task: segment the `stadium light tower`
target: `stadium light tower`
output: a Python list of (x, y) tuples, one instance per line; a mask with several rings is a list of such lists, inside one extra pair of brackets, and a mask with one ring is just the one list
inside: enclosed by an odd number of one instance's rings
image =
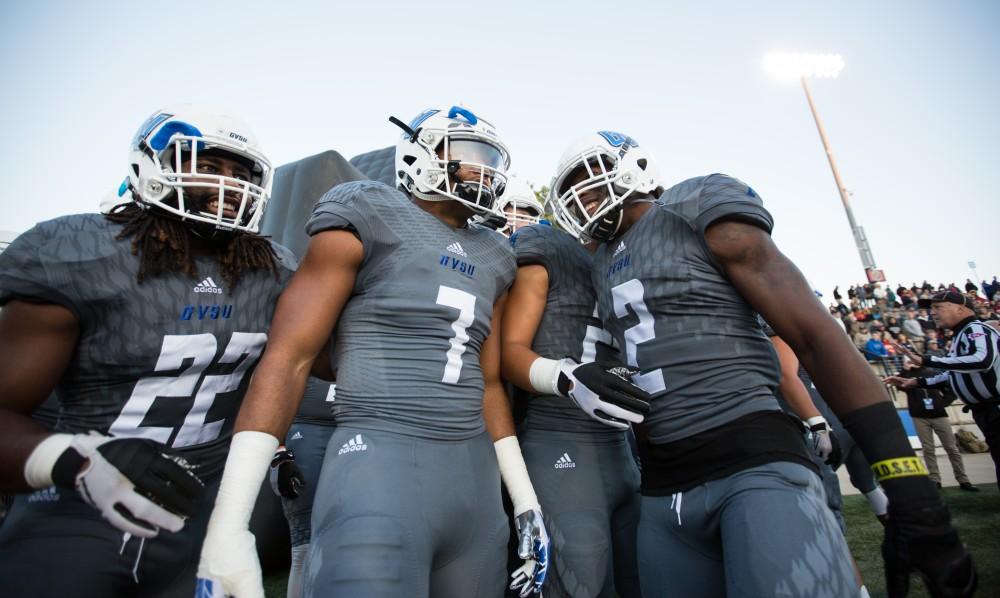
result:
[(869, 282), (885, 281), (884, 273), (877, 269), (864, 230), (857, 223), (850, 204), (849, 194), (840, 176), (821, 121), (817, 111), (807, 82), (807, 78), (836, 78), (845, 65), (841, 56), (837, 54), (810, 54), (783, 52), (770, 52), (764, 55), (763, 64), (764, 70), (778, 80), (786, 80), (798, 79), (803, 89), (818, 131), (842, 201), (855, 243)]

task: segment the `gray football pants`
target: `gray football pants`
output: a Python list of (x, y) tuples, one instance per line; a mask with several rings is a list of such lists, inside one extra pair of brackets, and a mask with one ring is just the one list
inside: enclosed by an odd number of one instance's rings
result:
[(312, 534), (305, 579), (305, 597), (322, 598), (469, 597), (500, 598), (505, 590), (508, 528), (501, 502), (500, 477), (492, 441), (486, 433), (465, 441), (438, 441), (339, 425), (330, 438), (313, 505)]
[(795, 463), (777, 462), (745, 470), (721, 479), (707, 482), (689, 491), (661, 497), (643, 496), (638, 534), (638, 550), (640, 577), (644, 595), (660, 598), (777, 597), (837, 598), (857, 595), (856, 581), (847, 544), (826, 503), (820, 479), (808, 468)]
[(315, 424), (304, 422), (294, 422), (286, 435), (286, 447), (295, 455), (295, 462), (302, 474), (305, 484), (297, 498), (281, 498), (282, 508), (289, 526), (291, 546), (295, 547), (310, 543), (312, 509), (324, 458), (329, 440), (334, 430), (334, 426)]
[(639, 473), (624, 433), (610, 438), (581, 433), (529, 430), (522, 432), (520, 441), (527, 468), (540, 503), (551, 542), (551, 562), (544, 590), (546, 598), (576, 598), (607, 597), (636, 598), (640, 597), (636, 547), (636, 532), (639, 516)]

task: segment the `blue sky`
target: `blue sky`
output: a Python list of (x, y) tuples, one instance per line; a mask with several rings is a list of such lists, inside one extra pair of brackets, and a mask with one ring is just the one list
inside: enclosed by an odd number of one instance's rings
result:
[(859, 222), (865, 228), (877, 263), (893, 282), (962, 281), (971, 274), (966, 262), (975, 260), (980, 278), (1000, 273), (1000, 210), (991, 181), (1000, 159), (1000, 76), (1000, 3), (990, 1), (936, 2), (600, 2), (305, 2), (59, 2), (7, 0), (0, 8), (0, 174), (5, 182), (0, 229), (19, 231), (57, 215), (95, 210), (102, 196), (124, 178), (129, 140), (147, 115), (165, 104), (193, 101), (225, 106), (251, 122), (276, 166), (331, 148), (348, 157), (394, 143), (397, 131), (386, 119), (391, 114), (407, 120), (425, 107), (464, 104), (495, 123), (512, 151), (513, 169), (538, 185), (547, 183), (565, 145), (581, 134), (604, 128), (627, 132), (655, 154), (667, 185), (710, 172), (725, 172), (753, 185), (775, 217), (774, 240), (828, 296), (833, 285), (861, 281), (863, 273), (830, 171), (800, 87), (771, 81), (760, 68), (763, 54), (770, 49), (841, 53), (847, 65), (838, 79), (812, 81), (812, 91)]

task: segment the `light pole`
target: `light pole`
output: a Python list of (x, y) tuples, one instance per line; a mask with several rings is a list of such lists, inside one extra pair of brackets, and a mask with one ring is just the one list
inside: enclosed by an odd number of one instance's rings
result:
[(807, 77), (836, 78), (844, 66), (844, 61), (840, 55), (832, 54), (811, 54), (776, 52), (769, 52), (764, 57), (764, 70), (776, 78), (786, 80), (795, 78), (800, 81), (813, 117), (839, 193), (858, 252), (869, 282), (885, 281), (884, 272), (878, 270), (863, 228), (857, 224), (850, 203), (849, 194), (841, 178), (823, 126), (807, 83)]

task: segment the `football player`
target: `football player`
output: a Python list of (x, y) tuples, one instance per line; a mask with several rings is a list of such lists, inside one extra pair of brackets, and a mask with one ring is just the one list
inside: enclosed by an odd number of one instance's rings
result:
[(548, 540), (537, 501), (519, 449), (500, 375), (499, 327), (507, 290), (515, 275), (515, 260), (508, 243), (494, 231), (467, 222), (474, 215), (494, 214), (510, 160), (493, 126), (465, 108), (425, 111), (407, 124), (396, 148), (397, 190), (375, 181), (349, 182), (334, 187), (317, 203), (306, 229), (312, 238), (300, 268), (277, 307), (272, 338), (243, 407), (198, 570), (205, 588), (247, 598), (262, 597), (260, 570), (246, 522), (269, 460), (292, 419), (310, 367), (336, 327), (333, 341), (337, 366), (336, 422), (318, 483), (305, 583), (306, 595), (365, 597), (432, 596), (502, 596), (504, 588), (507, 529), (499, 492), (501, 476), (512, 498), (524, 565), (514, 575), (513, 585), (525, 595), (540, 590), (547, 568)]
[(508, 179), (503, 192), (499, 198), (498, 203), (499, 212), (505, 217), (506, 222), (498, 231), (505, 236), (509, 237), (520, 228), (536, 224), (541, 220), (544, 214), (544, 209), (528, 182), (517, 176), (511, 175)]
[(654, 396), (640, 446), (643, 494), (638, 535), (639, 570), (643, 592), (652, 595), (714, 596), (745, 595), (848, 596), (858, 593), (846, 544), (825, 504), (821, 483), (807, 451), (799, 425), (781, 413), (773, 395), (779, 380), (772, 347), (755, 320), (760, 312), (799, 357), (819, 389), (871, 462), (891, 502), (884, 550), (890, 596), (905, 595), (909, 571), (919, 570), (935, 595), (970, 595), (977, 582), (972, 562), (950, 523), (947, 508), (928, 480), (878, 379), (814, 297), (805, 279), (770, 239), (772, 220), (754, 189), (721, 173), (686, 180), (659, 194), (649, 155), (640, 151), (633, 137), (604, 130), (578, 140), (564, 154), (552, 189), (556, 219), (583, 240), (599, 242), (592, 276), (602, 322), (622, 347), (628, 363), (642, 371), (633, 379)]
[(543, 223), (518, 230), (511, 238), (519, 266), (503, 317), (502, 375), (527, 393), (527, 413), (519, 437), (527, 467), (541, 503), (552, 542), (551, 566), (544, 594), (550, 597), (580, 598), (619, 595), (625, 598), (640, 597), (635, 548), (639, 501), (639, 473), (626, 437), (630, 423), (640, 422), (649, 408), (649, 394), (627, 381), (629, 372), (615, 373), (618, 356), (596, 316), (595, 296), (590, 278), (593, 244), (585, 248), (572, 236)]
[[(130, 146), (128, 176), (118, 195), (133, 197), (109, 213), (66, 216), (39, 224), (16, 239), (0, 257), (0, 423), (0, 478), (6, 489), (35, 492), (20, 495), (0, 534), (0, 572), (5, 594), (27, 596), (191, 596), (195, 589), (195, 568), (238, 407), (266, 341), (274, 305), (295, 265), (290, 252), (255, 233), (269, 195), (272, 167), (246, 123), (230, 116), (187, 105), (157, 112), (142, 125)], [(53, 434), (31, 421), (28, 415), (56, 389), (59, 415)]]

